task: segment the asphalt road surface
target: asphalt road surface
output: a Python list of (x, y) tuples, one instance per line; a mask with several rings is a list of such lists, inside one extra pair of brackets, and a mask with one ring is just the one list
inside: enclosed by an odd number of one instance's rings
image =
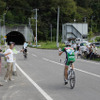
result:
[(97, 52), (100, 56), (100, 49), (99, 47)]
[[(56, 50), (44, 50), (38, 49), (28, 48), (28, 58), (26, 59), (25, 60), (22, 54), (18, 54), (17, 57), (17, 61), (16, 66), (17, 64), (18, 70), (17, 68), (18, 76), (13, 78), (15, 78), (16, 79), (12, 82), (4, 83), (4, 87), (0, 88), (0, 100), (99, 100), (100, 98), (100, 63), (98, 62), (94, 62), (78, 59), (77, 59), (75, 63), (76, 81), (76, 85), (74, 89), (72, 90), (71, 90), (69, 85), (65, 86), (63, 81), (63, 77), (64, 65), (65, 54), (63, 54), (60, 58), (58, 55), (58, 51)], [(19, 49), (22, 47), (16, 47)], [(60, 60), (61, 58), (61, 62), (60, 64)]]

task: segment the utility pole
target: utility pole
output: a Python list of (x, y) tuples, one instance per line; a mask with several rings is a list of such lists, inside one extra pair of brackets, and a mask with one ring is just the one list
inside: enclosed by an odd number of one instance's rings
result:
[(92, 16), (91, 19), (91, 32), (93, 32), (92, 28), (93, 18), (96, 16)]
[(29, 18), (29, 26), (31, 29), (31, 18)]
[(3, 16), (3, 21), (4, 23), (3, 23), (5, 27), (5, 18), (6, 13), (4, 13)]
[(58, 5), (58, 9), (57, 20), (57, 38), (56, 36), (57, 47), (59, 47), (59, 19), (60, 11), (60, 7)]
[(37, 46), (37, 8), (36, 10), (36, 48)]
[(87, 17), (84, 17), (84, 21), (86, 24)]
[(3, 23), (5, 27), (5, 17), (9, 9), (9, 7), (7, 7), (5, 13), (3, 15)]
[(37, 11), (40, 9), (35, 8), (37, 9), (34, 9), (33, 8), (33, 12), (35, 10), (36, 11), (36, 19), (35, 17), (36, 21), (36, 48), (37, 46)]
[(52, 24), (50, 25), (51, 31), (51, 43), (52, 41)]

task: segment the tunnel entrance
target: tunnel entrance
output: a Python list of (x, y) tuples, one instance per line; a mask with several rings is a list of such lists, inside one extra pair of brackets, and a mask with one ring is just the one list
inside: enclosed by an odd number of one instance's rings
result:
[(12, 42), (10, 41), (15, 42), (16, 45), (23, 45), (23, 44), (25, 41), (25, 37), (23, 36), (24, 35), (17, 31), (13, 31), (9, 33), (5, 36), (7, 36), (7, 40), (6, 40), (9, 45), (9, 42)]

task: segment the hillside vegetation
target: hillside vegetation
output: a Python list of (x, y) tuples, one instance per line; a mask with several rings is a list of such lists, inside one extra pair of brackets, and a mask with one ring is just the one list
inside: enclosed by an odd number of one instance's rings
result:
[[(36, 8), (38, 8), (39, 9), (38, 14), (38, 39), (43, 41), (50, 40), (50, 24), (52, 24), (53, 28), (53, 41), (55, 41), (56, 37), (56, 30), (57, 24), (56, 26), (57, 18), (57, 8), (59, 5), (60, 9), (60, 36), (61, 34), (62, 30), (62, 25), (63, 23), (74, 22), (74, 19), (76, 19), (76, 22), (80, 22), (80, 23), (85, 21), (86, 18), (86, 20), (89, 25), (89, 31), (91, 31), (91, 26), (94, 33), (96, 33), (100, 32), (100, 0), (0, 0), (0, 18), (3, 19), (3, 15), (5, 12), (6, 14), (5, 19), (6, 25), (10, 26), (13, 25), (13, 26), (19, 24), (26, 24), (28, 25), (29, 18), (33, 18), (31, 20), (32, 27), (35, 34), (35, 18), (34, 20), (35, 15), (35, 11), (32, 10)], [(3, 20), (2, 21), (1, 20), (3, 26)]]

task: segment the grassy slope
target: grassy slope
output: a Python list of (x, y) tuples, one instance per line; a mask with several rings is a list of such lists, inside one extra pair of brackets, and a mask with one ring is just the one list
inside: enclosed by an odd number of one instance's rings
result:
[[(42, 46), (38, 47), (38, 48), (47, 49), (57, 49), (56, 42), (51, 42), (53, 43), (49, 42), (44, 43), (46, 42), (42, 42), (38, 44)], [(61, 48), (65, 46), (65, 44), (59, 43), (59, 47)]]
[[(42, 45), (36, 48), (43, 49), (58, 49), (56, 45), (56, 42), (51, 42), (47, 41), (49, 42), (39, 42), (38, 45)], [(65, 47), (65, 44), (61, 43), (59, 43), (59, 47), (61, 48)]]

